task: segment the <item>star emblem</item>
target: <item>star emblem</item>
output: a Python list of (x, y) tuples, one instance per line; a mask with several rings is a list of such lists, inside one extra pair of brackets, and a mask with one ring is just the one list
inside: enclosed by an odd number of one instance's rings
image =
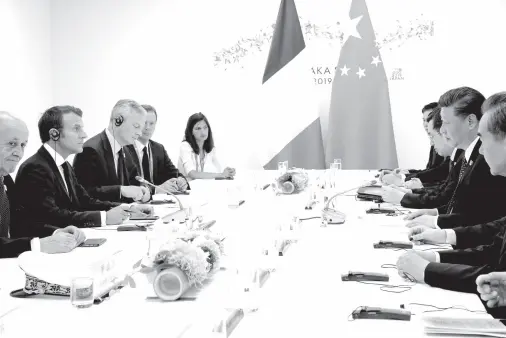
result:
[(358, 78), (361, 79), (361, 77), (365, 77), (365, 69), (361, 69), (359, 66), (359, 70), (356, 74), (360, 77)]
[(340, 21), (340, 25), (343, 33), (343, 43), (346, 43), (347, 39), (351, 36), (353, 36), (359, 39), (361, 39), (361, 37), (357, 30), (357, 26), (360, 20), (362, 19), (363, 15), (362, 15), (351, 20), (348, 16), (347, 16)]
[(343, 68), (340, 68), (341, 72), (341, 76), (346, 75), (348, 75), (348, 70), (349, 72), (350, 68), (347, 68), (345, 64)]
[(377, 67), (379, 62), (380, 64), (381, 62), (378, 55), (377, 57), (373, 57), (373, 61), (370, 63), (373, 64)]

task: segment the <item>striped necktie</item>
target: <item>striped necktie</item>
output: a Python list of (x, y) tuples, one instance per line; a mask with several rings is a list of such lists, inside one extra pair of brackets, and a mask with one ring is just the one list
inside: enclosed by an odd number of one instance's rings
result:
[(447, 208), (447, 214), (451, 214), (453, 210), (455, 202), (456, 192), (461, 182), (464, 173), (467, 168), (468, 164), (465, 158), (465, 156), (462, 160), (462, 163), (461, 168), (459, 174), (459, 179), (457, 184), (455, 188)]

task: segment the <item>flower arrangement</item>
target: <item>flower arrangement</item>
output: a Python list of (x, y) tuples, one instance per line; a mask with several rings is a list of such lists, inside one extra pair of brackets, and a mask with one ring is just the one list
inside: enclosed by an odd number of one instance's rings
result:
[(177, 239), (163, 245), (160, 249), (159, 253), (154, 258), (153, 263), (156, 264), (155, 268), (160, 265), (174, 266), (182, 270), (188, 278), (189, 284), (190, 286), (201, 285), (208, 275), (208, 267), (207, 254), (199, 247), (185, 241)]
[(276, 179), (277, 188), (284, 194), (289, 194), (298, 193), (304, 190), (308, 186), (309, 178), (308, 174), (302, 169), (292, 168), (282, 175)]
[(189, 233), (185, 235), (185, 240), (190, 242), (197, 247), (201, 248), (204, 252), (208, 254), (207, 261), (209, 265), (208, 270), (209, 273), (213, 273), (219, 270), (220, 266), (220, 259), (223, 254), (224, 256), (224, 246), (221, 239), (216, 235), (206, 231), (194, 231)]

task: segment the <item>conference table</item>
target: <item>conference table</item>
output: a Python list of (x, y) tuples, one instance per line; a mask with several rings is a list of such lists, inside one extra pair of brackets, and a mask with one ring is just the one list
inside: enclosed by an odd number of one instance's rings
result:
[[(377, 171), (361, 170), (316, 171), (309, 170), (310, 182), (328, 180), (330, 187), (318, 192), (318, 202), (311, 210), (304, 209), (310, 197), (308, 191), (290, 195), (279, 194), (271, 187), (262, 190), (264, 184), (274, 182), (277, 171), (241, 171), (233, 181), (200, 180), (191, 182), (190, 196), (180, 196), (184, 207), (192, 206), (193, 217), (199, 216), (204, 221), (217, 220), (211, 231), (225, 238), (226, 255), (221, 260), (221, 269), (200, 287), (191, 290), (179, 301), (166, 302), (154, 297), (153, 289), (142, 272), (132, 274), (136, 287), (125, 287), (98, 305), (83, 309), (73, 308), (68, 297), (40, 296), (21, 298), (10, 297), (10, 291), (24, 287), (25, 274), (19, 267), (18, 259), (0, 259), (0, 337), (22, 337), (33, 334), (44, 337), (133, 336), (155, 334), (160, 337), (227, 337), (227, 332), (213, 332), (213, 328), (232, 314), (237, 315), (237, 324), (228, 335), (235, 338), (266, 337), (369, 337), (418, 337), (425, 336), (422, 320), (424, 311), (450, 307), (455, 308), (430, 314), (445, 317), (472, 318), (490, 318), (477, 295), (449, 291), (413, 283), (402, 278), (393, 266), (404, 250), (374, 249), (372, 244), (382, 240), (408, 241), (403, 215), (407, 210), (399, 208), (399, 215), (369, 214), (365, 210), (378, 204), (357, 200), (353, 191), (336, 198), (332, 206), (346, 214), (345, 224), (322, 224), (320, 217), (324, 197), (359, 186), (373, 179)], [(88, 238), (107, 238), (107, 242), (98, 248), (78, 248), (69, 254), (56, 255), (68, 261), (103, 257), (126, 247), (131, 255), (140, 259), (153, 249), (153, 245), (185, 230), (190, 225), (157, 221), (153, 230), (145, 232), (118, 232), (111, 226), (84, 230)], [(398, 309), (402, 306), (412, 312), (411, 321), (352, 319), (350, 314), (360, 306)], [(376, 283), (342, 282), (341, 275), (350, 271), (385, 272), (391, 279), (386, 284), (403, 287), (386, 288)], [(263, 254), (278, 243), (280, 238), (292, 242), (282, 256)], [(252, 274), (258, 270), (270, 272), (263, 286), (252, 282)], [(162, 216), (174, 211), (174, 207), (154, 206), (156, 214)], [(415, 250), (442, 250), (442, 246), (416, 245)], [(241, 206), (229, 207), (230, 199), (242, 198), (245, 202)]]

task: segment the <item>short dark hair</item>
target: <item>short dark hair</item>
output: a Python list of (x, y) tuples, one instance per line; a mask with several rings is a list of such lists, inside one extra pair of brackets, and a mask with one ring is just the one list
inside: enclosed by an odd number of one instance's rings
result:
[(38, 126), (40, 138), (43, 144), (44, 143), (48, 142), (50, 139), (49, 131), (54, 128), (60, 131), (63, 127), (63, 115), (66, 114), (73, 113), (81, 117), (84, 115), (81, 109), (71, 106), (66, 105), (64, 106), (54, 106), (46, 110), (42, 115), (38, 122)]
[(485, 114), (485, 113), (490, 114), (487, 127), (488, 131), (493, 134), (497, 138), (505, 139), (506, 135), (506, 92), (500, 92), (493, 95), (486, 99), (482, 106), (482, 113)]
[(440, 108), (439, 106), (434, 109), (433, 110), (429, 116), (430, 119), (427, 120), (430, 121), (432, 120), (432, 123), (433, 129), (439, 133), (442, 126), (441, 111), (441, 106)]
[(145, 104), (142, 104), (144, 105), (140, 105), (146, 110), (147, 113), (153, 112), (155, 115), (157, 121), (157, 112), (153, 106)]
[(424, 113), (429, 110), (431, 110), (431, 111), (438, 106), (438, 103), (437, 102), (434, 102), (430, 103), (426, 105), (422, 108), (422, 113)]
[(466, 117), (470, 116), (472, 114), (476, 116), (477, 120), (481, 120), (482, 114), (481, 107), (485, 100), (485, 97), (481, 93), (474, 89), (469, 87), (459, 87), (448, 91), (441, 96), (438, 103), (442, 108), (453, 107), (457, 116)]
[(193, 128), (195, 124), (203, 120), (207, 124), (208, 130), (208, 138), (204, 143), (203, 148), (206, 153), (210, 153), (214, 147), (214, 142), (211, 127), (205, 115), (199, 112), (194, 114), (189, 117), (185, 131), (184, 141), (188, 142), (196, 154), (199, 154), (199, 148), (193, 134)]

